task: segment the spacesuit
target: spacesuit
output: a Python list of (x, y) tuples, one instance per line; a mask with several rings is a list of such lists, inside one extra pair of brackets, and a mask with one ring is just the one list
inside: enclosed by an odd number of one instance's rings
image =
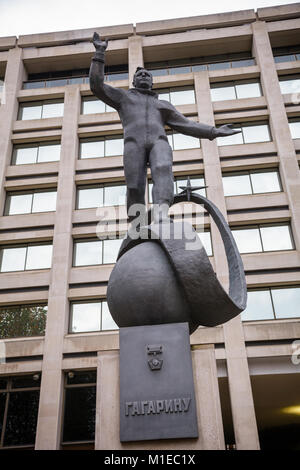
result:
[(237, 132), (226, 126), (223, 133), (215, 127), (189, 120), (175, 109), (171, 103), (158, 99), (158, 95), (152, 90), (152, 74), (142, 67), (138, 67), (133, 80), (134, 88), (127, 90), (112, 87), (104, 82), (104, 57), (107, 41), (102, 41), (96, 32), (93, 39), (96, 50), (90, 69), (90, 83), (91, 91), (101, 100), (118, 111), (124, 131), (124, 170), (127, 189), (127, 213), (133, 204), (145, 204), (145, 190), (147, 166), (150, 166), (153, 183), (153, 203), (156, 205), (169, 207), (173, 201), (172, 149), (169, 145), (165, 130), (166, 125), (178, 132), (198, 138), (206, 138), (211, 140), (220, 135), (229, 135)]

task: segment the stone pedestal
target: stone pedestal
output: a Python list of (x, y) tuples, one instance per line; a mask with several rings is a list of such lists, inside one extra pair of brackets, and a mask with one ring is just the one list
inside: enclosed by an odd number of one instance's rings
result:
[(169, 324), (120, 328), (120, 442), (178, 438), (198, 438), (197, 419), (192, 366), (189, 342), (189, 328), (188, 323)]
[(202, 345), (191, 351), (198, 425), (198, 438), (184, 438), (140, 441), (130, 442), (120, 442), (120, 405), (119, 356), (119, 351), (115, 350), (98, 352), (98, 358), (97, 396), (96, 401), (96, 426), (95, 449), (102, 450), (197, 450), (224, 450), (224, 438), (216, 366), (215, 354), (213, 345)]

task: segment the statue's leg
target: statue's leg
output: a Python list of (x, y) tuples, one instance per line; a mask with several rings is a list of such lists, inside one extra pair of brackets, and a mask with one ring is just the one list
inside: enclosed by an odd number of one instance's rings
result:
[(173, 203), (174, 193), (174, 186), (172, 168), (173, 155), (171, 147), (165, 140), (159, 139), (152, 148), (150, 154), (149, 159), (153, 184), (152, 195), (154, 205), (154, 212), (155, 222), (168, 217), (168, 208)]
[(125, 141), (124, 148), (124, 170), (127, 189), (127, 213), (129, 218), (129, 222), (131, 222), (140, 214), (136, 212), (135, 204), (139, 204), (144, 214), (146, 210), (145, 205), (145, 192), (146, 178), (147, 162), (145, 149), (140, 147), (134, 140), (129, 139)]

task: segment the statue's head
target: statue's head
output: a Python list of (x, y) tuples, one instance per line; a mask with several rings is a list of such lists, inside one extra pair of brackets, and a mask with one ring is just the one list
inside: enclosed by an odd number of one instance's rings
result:
[(152, 89), (153, 79), (151, 72), (142, 67), (137, 67), (136, 71), (133, 78), (133, 83), (134, 87), (138, 88), (142, 88), (150, 90)]

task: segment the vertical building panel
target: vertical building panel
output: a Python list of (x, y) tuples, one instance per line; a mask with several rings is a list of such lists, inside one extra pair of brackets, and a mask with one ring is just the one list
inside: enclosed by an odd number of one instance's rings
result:
[(64, 111), (61, 148), (57, 194), (57, 204), (53, 242), (53, 253), (51, 279), (49, 289), (48, 312), (45, 339), (39, 413), (36, 442), (36, 449), (58, 449), (60, 442), (63, 375), (62, 366), (63, 342), (67, 329), (69, 314), (69, 305), (67, 296), (69, 273), (72, 257), (72, 239), (71, 235), (72, 225), (72, 218), (75, 196), (74, 173), (78, 150), (77, 128), (80, 106), (80, 93), (78, 85), (71, 85), (66, 88), (64, 104)]

